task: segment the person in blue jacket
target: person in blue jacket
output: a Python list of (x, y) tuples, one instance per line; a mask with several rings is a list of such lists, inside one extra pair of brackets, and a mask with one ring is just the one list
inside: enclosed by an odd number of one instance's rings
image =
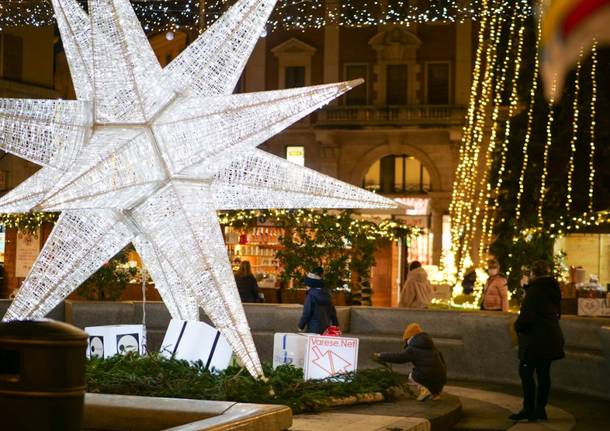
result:
[(320, 267), (316, 267), (304, 278), (303, 283), (308, 289), (304, 305), (303, 312), (298, 325), (299, 330), (311, 333), (323, 334), (330, 325), (338, 326), (337, 314), (335, 307), (332, 302), (332, 298), (329, 291), (325, 288), (323, 280), (323, 269)]

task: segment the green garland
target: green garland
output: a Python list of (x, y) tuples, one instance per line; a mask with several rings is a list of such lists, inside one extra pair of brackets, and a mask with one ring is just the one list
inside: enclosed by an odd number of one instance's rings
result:
[(286, 220), (293, 219), (298, 223), (308, 224), (310, 226), (319, 225), (328, 217), (345, 218), (348, 214), (351, 219), (347, 232), (351, 236), (363, 236), (375, 241), (381, 239), (396, 240), (418, 235), (422, 232), (420, 228), (403, 224), (394, 220), (384, 220), (378, 224), (369, 221), (354, 219), (352, 211), (341, 211), (335, 216), (325, 211), (307, 210), (300, 209), (298, 210), (253, 210), (219, 213), (219, 220), (222, 225), (240, 228), (253, 227), (262, 222), (270, 222), (275, 225), (280, 226), (285, 224)]
[(97, 393), (227, 401), (267, 404), (281, 404), (290, 406), (295, 414), (320, 410), (330, 407), (333, 398), (339, 398), (368, 393), (382, 393), (386, 399), (394, 399), (394, 388), (403, 386), (405, 379), (388, 368), (367, 369), (323, 380), (304, 380), (302, 370), (289, 366), (281, 366), (274, 370), (269, 364), (262, 364), (268, 381), (256, 380), (240, 367), (233, 366), (224, 371), (216, 372), (205, 371), (202, 361), (194, 363), (165, 358), (156, 353), (146, 356), (129, 355), (125, 356), (117, 355), (108, 359), (93, 359), (88, 361), (86, 367), (86, 392)]
[(59, 217), (59, 213), (49, 212), (28, 212), (30, 213), (4, 214), (0, 214), (0, 224), (4, 225), (5, 229), (16, 229), (20, 232), (31, 234), (37, 231), (38, 228), (44, 223), (55, 223)]

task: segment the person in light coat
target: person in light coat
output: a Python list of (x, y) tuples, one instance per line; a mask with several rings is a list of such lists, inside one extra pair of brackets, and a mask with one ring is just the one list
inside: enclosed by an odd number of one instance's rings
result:
[(399, 306), (407, 308), (426, 308), (431, 303), (434, 294), (434, 290), (429, 281), (427, 273), (419, 261), (414, 261), (410, 264), (406, 282), (402, 290), (400, 300)]
[(504, 275), (500, 274), (500, 267), (498, 261), (492, 258), (488, 260), (488, 270), (489, 276), (482, 294), (482, 298), (481, 309), (487, 311), (499, 311), (508, 312), (508, 294), (507, 281)]

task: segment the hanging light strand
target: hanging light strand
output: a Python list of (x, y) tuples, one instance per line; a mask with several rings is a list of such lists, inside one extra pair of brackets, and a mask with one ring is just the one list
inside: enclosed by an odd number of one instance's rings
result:
[(588, 209), (589, 213), (594, 211), (594, 199), (595, 177), (596, 128), (596, 108), (598, 91), (597, 86), (597, 66), (598, 62), (597, 51), (597, 40), (594, 40), (591, 53), (591, 76), (592, 90), (590, 114), (591, 119), (590, 124), (590, 147), (589, 170), (589, 186), (588, 196), (589, 198)]
[(544, 200), (546, 192), (546, 182), (548, 174), (548, 164), (550, 149), (552, 144), (553, 138), (554, 108), (556, 88), (557, 88), (556, 78), (554, 78), (552, 86), (552, 96), (548, 103), (548, 111), (546, 129), (546, 140), (544, 149), (542, 174), (540, 182), (539, 197), (537, 216), (538, 225), (543, 226), (543, 214)]
[(466, 261), (471, 260), (470, 251), (471, 243), (474, 236), (474, 227), (477, 221), (473, 217), (476, 205), (476, 192), (478, 183), (477, 179), (480, 166), (480, 155), (489, 111), (493, 98), (493, 84), (495, 80), (495, 75), (497, 56), (497, 49), (502, 33), (502, 15), (492, 15), (489, 38), (487, 45), (485, 70), (482, 85), (481, 96), (479, 100), (476, 120), (473, 132), (473, 140), (471, 146), (471, 156), (467, 161), (467, 169), (468, 175), (465, 176), (465, 204), (463, 208), (464, 216), (464, 233), (458, 260), (458, 268), (466, 269)]
[[(533, 70), (532, 80), (527, 118), (526, 134), (524, 139), (523, 148), (523, 159), (519, 179), (515, 209), (515, 227), (518, 227), (521, 217), (522, 203), (522, 199), (524, 191), (525, 177), (529, 161), (529, 147), (531, 140), (533, 128), (533, 123), (534, 113), (536, 106), (536, 95), (538, 88), (540, 64), (540, 57), (539, 53), (541, 38), (541, 20), (538, 20), (537, 29), (535, 51), (534, 72)], [(506, 136), (505, 142), (508, 142), (508, 136)]]
[[(489, 23), (488, 14), (488, 0), (482, 0), (482, 8), (483, 12), (479, 27), (478, 39), (468, 110), (459, 152), (459, 162), (457, 167), (453, 186), (452, 199), (450, 206), (451, 224), (451, 236), (452, 238), (451, 249), (454, 260), (460, 255), (463, 232), (463, 226), (462, 219), (465, 203), (465, 180), (467, 176), (467, 166), (470, 164), (469, 159), (471, 157), (472, 143), (472, 135), (474, 126), (477, 102), (479, 100), (482, 68), (482, 63), (483, 53), (485, 49), (485, 37)], [(462, 269), (458, 264), (458, 270)]]
[(579, 129), (579, 104), (580, 82), (580, 77), (582, 66), (583, 49), (581, 47), (576, 68), (574, 87), (573, 106), (572, 135), (570, 143), (570, 155), (568, 167), (567, 188), (567, 194), (565, 206), (566, 208), (566, 213), (568, 214), (572, 211), (573, 197), (573, 179), (575, 167), (575, 158), (576, 154)]
[[(510, 120), (512, 116), (513, 102), (516, 98), (516, 91), (520, 73), (520, 67), (524, 26), (524, 20), (519, 18), (519, 12), (523, 4), (523, 0), (514, 5), (509, 29), (508, 40), (506, 49), (495, 88), (494, 104), (492, 116), (492, 128), (485, 158), (485, 166), (479, 182), (479, 194), (473, 217), (475, 230), (480, 225), (480, 235), (478, 251), (479, 262), (483, 262), (489, 246), (488, 237), (490, 213), (491, 185), (489, 180), (497, 144), (500, 122), (499, 118), (500, 108), (503, 104), (503, 95), (509, 73), (509, 65), (514, 66), (509, 105), (508, 121), (506, 127), (510, 127)], [(517, 47), (513, 57), (513, 41), (517, 33)], [(476, 223), (479, 219), (480, 213), (482, 213), (482, 220), (480, 224)]]

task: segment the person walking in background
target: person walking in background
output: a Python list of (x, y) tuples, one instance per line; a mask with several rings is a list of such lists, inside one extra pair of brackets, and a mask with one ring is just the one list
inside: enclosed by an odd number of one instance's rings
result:
[(299, 330), (311, 333), (323, 334), (330, 326), (338, 326), (338, 321), (335, 307), (332, 302), (332, 298), (329, 291), (325, 288), (323, 280), (323, 269), (320, 267), (316, 267), (304, 278), (303, 283), (308, 289), (303, 309), (303, 312), (298, 325)]
[(425, 308), (431, 303), (434, 293), (434, 291), (428, 279), (428, 275), (419, 261), (414, 261), (410, 263), (408, 275), (401, 293), (399, 305), (400, 307), (411, 308)]
[(373, 353), (373, 359), (393, 363), (405, 363), (409, 362), (413, 363), (413, 369), (409, 376), (410, 380), (418, 385), (419, 389), (418, 400), (423, 401), (429, 398), (436, 400), (440, 399), (440, 395), (444, 386), (447, 381), (446, 363), (441, 353), (437, 350), (431, 337), (426, 333), (422, 329), (417, 323), (411, 323), (406, 328), (403, 334), (404, 348), (402, 352), (391, 352)]
[(507, 281), (504, 275), (500, 274), (500, 267), (498, 261), (492, 258), (488, 260), (488, 269), (489, 277), (484, 288), (482, 296), (481, 309), (488, 311), (499, 311), (508, 312), (508, 294)]
[(236, 282), (240, 297), (242, 302), (259, 302), (259, 288), (255, 277), (252, 271), (250, 261), (243, 260), (240, 264), (239, 268), (235, 274)]
[(514, 324), (515, 330), (518, 336), (520, 365), (519, 370), (523, 392), (523, 409), (519, 412), (510, 416), (511, 420), (518, 421), (527, 420), (531, 422), (547, 419), (546, 409), (551, 386), (550, 369), (552, 361), (561, 359), (565, 356), (564, 349), (564, 339), (559, 322), (560, 318), (561, 292), (558, 282), (551, 276), (551, 267), (547, 261), (537, 261), (532, 265), (529, 283), (523, 287), (526, 293), (521, 306), (520, 313)]

